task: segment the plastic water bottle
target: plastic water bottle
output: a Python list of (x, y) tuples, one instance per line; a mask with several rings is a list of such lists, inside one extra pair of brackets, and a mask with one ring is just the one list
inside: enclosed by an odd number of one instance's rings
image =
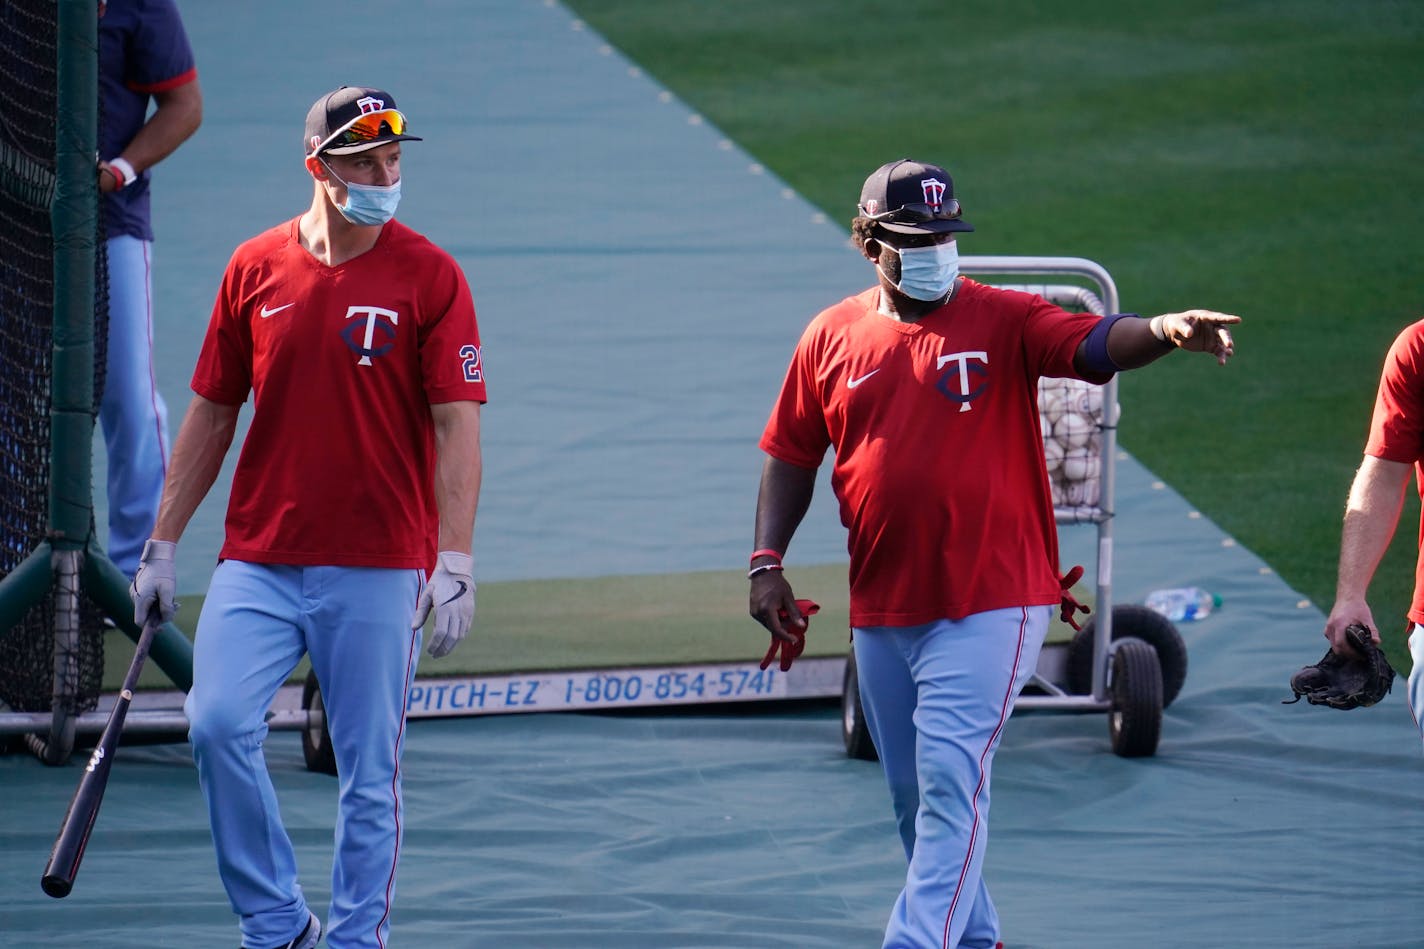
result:
[(1203, 619), (1221, 606), (1222, 600), (1219, 595), (1213, 594), (1198, 587), (1187, 587), (1156, 590), (1150, 593), (1145, 600), (1146, 606), (1173, 622), (1190, 621)]

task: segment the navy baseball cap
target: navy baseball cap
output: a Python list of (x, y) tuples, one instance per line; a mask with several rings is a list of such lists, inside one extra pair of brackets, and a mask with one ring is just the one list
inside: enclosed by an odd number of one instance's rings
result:
[(397, 110), (394, 98), (382, 89), (354, 86), (343, 86), (323, 96), (313, 104), (306, 118), (304, 141), (305, 154), (310, 157), (320, 154), (344, 155), (361, 152), (390, 142), (422, 139), (408, 134), (406, 117)]
[(882, 165), (865, 180), (858, 206), (859, 213), (894, 233), (912, 234), (974, 231), (973, 226), (962, 220), (960, 203), (955, 197), (953, 180), (943, 168), (905, 158)]

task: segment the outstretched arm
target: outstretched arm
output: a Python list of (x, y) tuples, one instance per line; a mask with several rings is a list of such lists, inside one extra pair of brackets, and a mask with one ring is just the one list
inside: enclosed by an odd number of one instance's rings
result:
[[(763, 467), (756, 512), (754, 549), (777, 551), (777, 556), (765, 555), (754, 559), (751, 564), (753, 569), (773, 563), (777, 564), (809, 507), (814, 491), (816, 469), (797, 466), (769, 456)], [(755, 572), (751, 578), (750, 613), (779, 640), (791, 643), (795, 638), (784, 629), (778, 616), (778, 609), (784, 609), (795, 626), (804, 627), (804, 619), (796, 605), (793, 592), (781, 569), (768, 569)]]
[[(1106, 343), (1109, 358), (1118, 366), (1125, 370), (1144, 366), (1177, 349), (1210, 353), (1223, 366), (1234, 352), (1234, 344), (1229, 327), (1241, 322), (1241, 317), (1207, 310), (1194, 309), (1178, 313), (1161, 314), (1149, 320), (1135, 319), (1119, 319), (1110, 327)], [(1080, 347), (1075, 357), (1076, 368), (1082, 373), (1086, 367), (1085, 345)]]
[(1328, 617), (1324, 634), (1337, 652), (1352, 652), (1345, 642), (1344, 631), (1351, 623), (1361, 622), (1374, 632), (1378, 642), (1378, 630), (1366, 600), (1369, 584), (1395, 532), (1401, 512), (1412, 465), (1367, 455), (1357, 472), (1347, 502), (1343, 521), (1335, 603)]

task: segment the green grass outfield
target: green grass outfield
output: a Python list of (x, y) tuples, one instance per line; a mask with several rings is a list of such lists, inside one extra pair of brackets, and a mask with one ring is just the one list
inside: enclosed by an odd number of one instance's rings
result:
[[(1177, 356), (1121, 381), (1122, 445), (1324, 610), (1332, 604), (1342, 505), (1363, 447), (1381, 359), (1397, 330), (1424, 315), (1424, 264), (1417, 230), (1424, 169), (1424, 5), (1414, 0), (1251, 2), (1089, 0), (1059, 4), (1021, 0), (779, 0), (568, 0), (579, 16), (836, 221), (849, 222), (863, 177), (884, 161), (910, 154), (947, 165), (976, 232), (960, 242), (963, 254), (1083, 255), (1105, 265), (1118, 284), (1124, 308), (1148, 314), (1198, 305), (1242, 314), (1237, 360), (1223, 371), (1206, 359)], [(1372, 605), (1396, 660), (1409, 668), (1400, 635), (1412, 583), (1418, 503), (1411, 492), (1402, 526), (1372, 589)]]
[[(439, 660), (421, 657), (420, 675), (501, 674), (525, 672), (711, 663), (761, 659), (770, 638), (747, 613), (747, 581), (738, 570), (648, 576), (480, 583), (476, 615), (473, 632), (451, 655)], [(805, 656), (844, 656), (848, 649), (848, 599), (845, 564), (794, 568), (793, 577), (799, 595), (815, 600), (822, 608), (811, 620)], [(110, 630), (105, 643), (105, 690), (117, 690), (133, 655), (133, 644), (124, 633)], [(195, 632), (202, 597), (183, 596), (175, 623), (190, 636)], [(170, 680), (150, 662), (140, 677), (141, 688), (171, 689)], [(1055, 617), (1050, 627), (1049, 640), (1066, 641), (1073, 632)], [(1083, 603), (1093, 603), (1093, 592), (1080, 585), (1073, 592)], [(303, 679), (310, 664), (305, 659), (292, 676), (294, 681)]]

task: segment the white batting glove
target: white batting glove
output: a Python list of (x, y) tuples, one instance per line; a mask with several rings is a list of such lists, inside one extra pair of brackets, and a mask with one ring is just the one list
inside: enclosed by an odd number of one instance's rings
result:
[(135, 609), (134, 620), (137, 625), (142, 626), (146, 623), (149, 613), (156, 607), (162, 621), (169, 622), (176, 612), (176, 569), (175, 564), (176, 542), (149, 539), (145, 544), (141, 556), (139, 568), (131, 585), (130, 593)]
[(474, 615), (476, 586), (472, 578), (472, 555), (449, 551), (439, 553), (435, 570), (421, 592), (411, 624), (413, 630), (422, 627), (433, 608), (435, 616), (433, 630), (427, 651), (434, 659), (445, 656), (463, 639), (470, 627)]

